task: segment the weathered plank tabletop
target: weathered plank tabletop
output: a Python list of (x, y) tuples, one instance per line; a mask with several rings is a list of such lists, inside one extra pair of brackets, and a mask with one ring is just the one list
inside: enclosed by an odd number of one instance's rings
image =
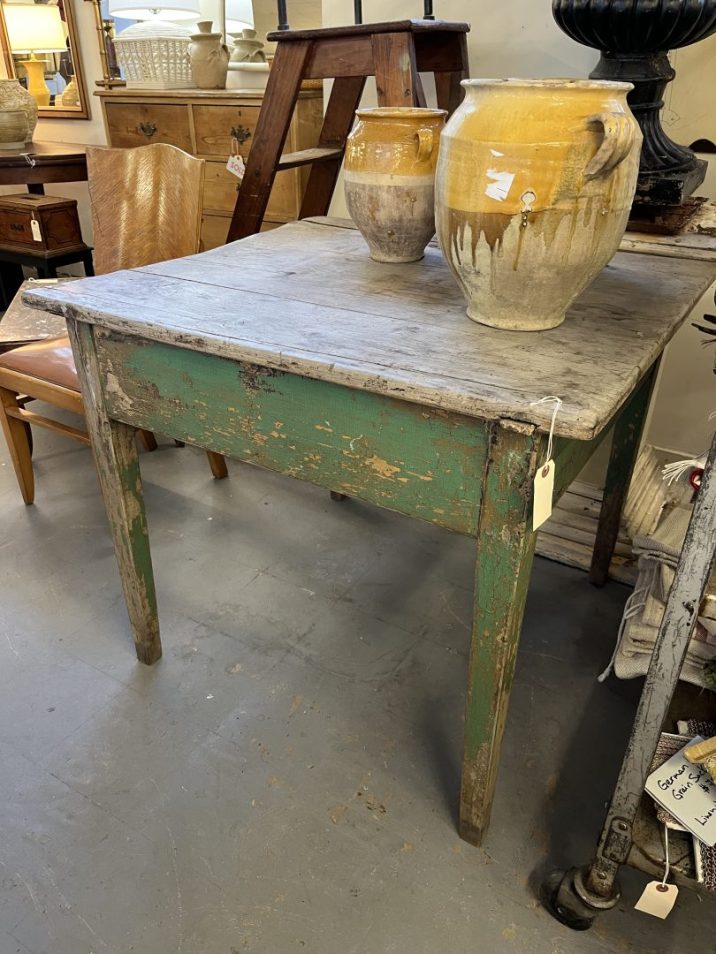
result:
[(90, 430), (139, 659), (152, 663), (161, 653), (154, 586), (133, 428), (153, 430), (471, 535), (477, 540), (473, 635), (469, 668), (459, 831), (469, 841), (479, 844), (488, 824), (534, 546), (531, 518), (532, 483), (543, 458), (552, 406), (533, 403), (555, 394), (564, 402), (555, 429), (556, 497), (568, 486), (614, 420), (615, 432), (593, 572), (595, 580), (604, 581), (657, 362), (665, 345), (716, 274), (716, 263), (621, 252), (583, 295), (560, 328), (540, 333), (505, 332), (476, 325), (465, 316), (463, 300), (436, 248), (428, 248), (424, 261), (406, 266), (372, 263), (358, 232), (341, 224), (310, 221), (285, 226), (197, 256), (27, 293), (27, 301), (66, 317), (78, 366)]

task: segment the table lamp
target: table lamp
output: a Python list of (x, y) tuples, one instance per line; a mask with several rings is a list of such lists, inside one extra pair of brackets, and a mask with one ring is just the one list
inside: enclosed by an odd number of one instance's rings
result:
[(137, 21), (141, 21), (165, 19), (169, 21), (190, 20), (196, 20), (200, 12), (199, 0), (163, 0), (156, 5), (151, 5), (151, 0), (109, 0), (109, 13), (113, 16)]
[(254, 25), (254, 18), (252, 6), (252, 0), (225, 0), (225, 18), (226, 34), (237, 34), (246, 29), (253, 29)]
[(35, 100), (39, 109), (50, 106), (50, 91), (46, 84), (44, 75), (47, 64), (45, 59), (37, 56), (38, 53), (59, 52), (67, 52), (66, 30), (57, 5), (29, 3), (27, 4), (3, 4), (3, 9), (10, 47), (13, 54), (31, 54), (29, 59), (19, 61), (26, 71), (28, 79), (28, 90)]

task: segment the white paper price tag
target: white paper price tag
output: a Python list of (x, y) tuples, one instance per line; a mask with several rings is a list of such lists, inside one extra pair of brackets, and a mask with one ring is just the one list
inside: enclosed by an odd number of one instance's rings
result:
[(229, 156), (226, 166), (227, 170), (238, 178), (242, 180), (245, 170), (245, 165), (241, 156), (237, 154), (233, 154)]
[(664, 919), (669, 915), (674, 906), (678, 893), (678, 887), (673, 884), (663, 884), (657, 881), (652, 881), (647, 886), (635, 906), (636, 910)]
[(41, 232), (39, 222), (35, 218), (31, 218), (31, 230), (34, 241), (41, 242), (42, 240)]
[(552, 510), (555, 475), (556, 470), (554, 461), (550, 459), (538, 469), (534, 480), (533, 493), (533, 530), (535, 531), (551, 516)]

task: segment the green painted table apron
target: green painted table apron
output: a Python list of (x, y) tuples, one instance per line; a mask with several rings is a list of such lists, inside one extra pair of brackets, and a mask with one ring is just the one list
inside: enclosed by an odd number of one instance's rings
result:
[(568, 487), (614, 420), (615, 435), (593, 575), (603, 582), (615, 542), (621, 505), (634, 459), (655, 370), (662, 349), (716, 274), (714, 263), (620, 253), (576, 304), (562, 327), (541, 333), (506, 332), (479, 326), (465, 316), (463, 300), (437, 249), (430, 246), (422, 263), (390, 265), (371, 262), (360, 234), (342, 222), (310, 219), (195, 256), (28, 293), (25, 300), (66, 317), (80, 375), (90, 432), (139, 660), (152, 664), (161, 654), (155, 592), (134, 428), (154, 431), (472, 536), (477, 542), (472, 641), (469, 666), (459, 834), (478, 845), (487, 831), (535, 542), (531, 526), (532, 482), (544, 456), (552, 406), (533, 403), (554, 394), (565, 402), (555, 424), (556, 498)]

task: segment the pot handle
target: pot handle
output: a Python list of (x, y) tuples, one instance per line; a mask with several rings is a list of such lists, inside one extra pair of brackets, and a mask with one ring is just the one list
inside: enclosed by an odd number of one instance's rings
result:
[(417, 130), (416, 135), (418, 147), (417, 157), (418, 161), (426, 161), (430, 159), (435, 145), (435, 132), (433, 128), (429, 127), (422, 127)]
[(619, 112), (607, 112), (590, 116), (586, 121), (589, 128), (600, 124), (603, 128), (604, 137), (600, 147), (585, 168), (584, 173), (585, 179), (591, 180), (609, 175), (619, 164), (629, 156), (635, 143), (636, 135), (633, 121), (629, 115)]

